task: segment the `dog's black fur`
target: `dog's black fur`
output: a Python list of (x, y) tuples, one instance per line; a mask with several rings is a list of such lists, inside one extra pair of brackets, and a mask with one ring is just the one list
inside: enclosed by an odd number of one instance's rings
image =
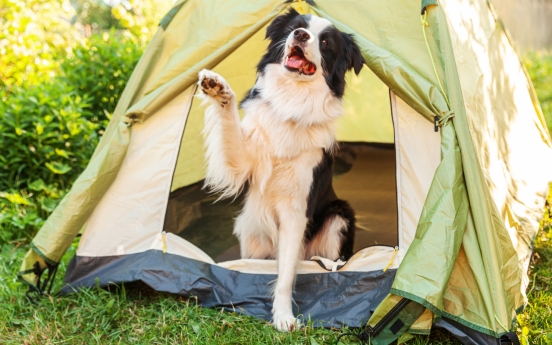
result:
[(310, 242), (322, 228), (326, 220), (335, 216), (339, 216), (348, 222), (347, 230), (342, 233), (344, 238), (340, 250), (340, 259), (347, 260), (353, 255), (353, 251), (355, 230), (355, 215), (354, 211), (347, 201), (338, 199), (332, 185), (332, 174), (334, 159), (331, 152), (324, 151), (323, 159), (313, 171), (313, 179), (307, 205), (307, 217), (309, 221), (305, 235), (305, 242)]

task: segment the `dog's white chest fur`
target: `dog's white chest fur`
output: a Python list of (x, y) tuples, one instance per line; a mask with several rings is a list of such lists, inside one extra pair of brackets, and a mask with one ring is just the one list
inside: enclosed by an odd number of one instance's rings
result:
[[(280, 219), (287, 212), (278, 212), (279, 205), (284, 204), (306, 217), (307, 201), (313, 177), (313, 170), (320, 163), (324, 150), (330, 150), (334, 144), (334, 119), (340, 115), (342, 105), (320, 86), (305, 83), (305, 87), (286, 85), (290, 81), (283, 77), (281, 81), (271, 71), (267, 71), (267, 78), (260, 77), (255, 86), (260, 89), (261, 97), (248, 102), (245, 108), (246, 114), (241, 124), (246, 153), (251, 164), (250, 169), (248, 198), (241, 214), (237, 219), (234, 232), (242, 241), (258, 241), (258, 245), (243, 246), (242, 257), (275, 257), (274, 249), (278, 244), (278, 226)], [(329, 107), (321, 107), (319, 102), (331, 103)], [(263, 96), (265, 92), (271, 96), (269, 103)], [(251, 223), (258, 225), (251, 228)]]

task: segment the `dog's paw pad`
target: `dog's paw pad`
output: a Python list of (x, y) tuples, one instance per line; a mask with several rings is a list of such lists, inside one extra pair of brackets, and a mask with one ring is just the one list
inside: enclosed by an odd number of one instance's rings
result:
[(214, 97), (218, 95), (220, 94), (218, 93), (224, 92), (224, 85), (220, 82), (218, 80), (205, 77), (201, 83), (202, 91), (207, 94)]
[(201, 83), (201, 88), (204, 92), (210, 96), (217, 96), (220, 92), (224, 92), (224, 86), (220, 81), (206, 77), (205, 78)]
[(203, 93), (214, 98), (223, 106), (228, 104), (233, 94), (225, 80), (221, 76), (216, 73), (209, 70), (202, 70), (199, 74), (199, 81), (198, 83)]

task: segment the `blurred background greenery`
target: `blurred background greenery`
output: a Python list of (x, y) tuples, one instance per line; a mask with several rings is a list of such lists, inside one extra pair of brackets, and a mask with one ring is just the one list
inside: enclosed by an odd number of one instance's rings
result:
[(172, 7), (172, 1), (148, 0), (108, 0), (26, 0), (0, 0), (0, 133), (2, 137), (0, 146), (0, 244), (15, 240), (29, 241), (58, 203), (87, 164), (107, 124), (130, 75), (163, 15)]

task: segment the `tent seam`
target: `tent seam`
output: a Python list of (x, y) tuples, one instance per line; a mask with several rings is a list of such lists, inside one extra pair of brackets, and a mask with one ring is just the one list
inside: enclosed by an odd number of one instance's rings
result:
[(503, 334), (509, 333), (507, 332), (498, 333), (476, 324), (465, 320), (459, 317), (444, 311), (439, 310), (438, 308), (426, 300), (416, 295), (400, 290), (394, 288), (390, 288), (390, 293), (406, 298), (410, 299), (415, 302), (420, 304), (428, 309), (433, 312), (436, 316), (434, 323), (439, 321), (443, 317), (450, 319), (470, 328), (482, 333), (498, 338)]
[(59, 262), (57, 262), (49, 258), (44, 254), (35, 246), (33, 242), (31, 242), (30, 245), (34, 252), (47, 263), (54, 266), (59, 264)]

